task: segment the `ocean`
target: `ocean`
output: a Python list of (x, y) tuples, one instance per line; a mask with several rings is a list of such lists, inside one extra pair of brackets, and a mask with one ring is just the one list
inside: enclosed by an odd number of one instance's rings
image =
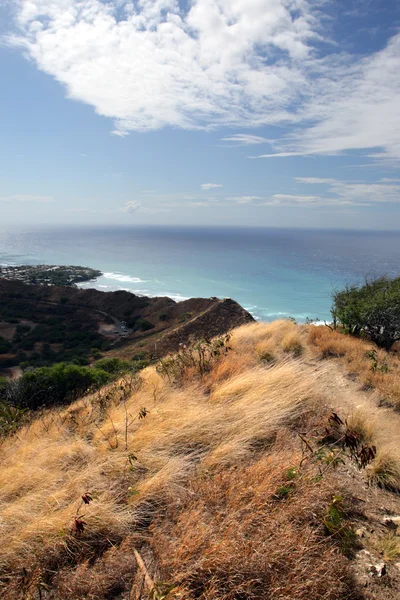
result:
[(105, 274), (94, 282), (86, 283), (81, 287), (94, 287), (106, 291), (122, 289), (149, 296), (168, 296), (178, 301), (190, 297), (229, 297), (236, 300), (259, 320), (269, 321), (290, 316), (301, 322), (310, 319), (330, 320), (331, 292), (347, 284), (363, 282), (364, 278), (383, 275), (400, 277), (400, 232), (390, 232), (245, 228), (164, 227), (55, 227), (20, 229), (0, 226), (0, 264), (60, 264), (89, 266), (100, 270)]

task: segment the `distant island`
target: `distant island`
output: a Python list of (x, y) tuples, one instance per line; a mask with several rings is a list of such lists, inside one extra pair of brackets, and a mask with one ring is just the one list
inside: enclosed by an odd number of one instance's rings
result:
[(75, 284), (93, 280), (99, 277), (103, 274), (101, 271), (87, 267), (77, 266), (68, 266), (46, 265), (28, 265), (0, 267), (0, 278), (11, 280), (17, 280), (27, 284), (34, 285), (68, 286), (77, 287)]

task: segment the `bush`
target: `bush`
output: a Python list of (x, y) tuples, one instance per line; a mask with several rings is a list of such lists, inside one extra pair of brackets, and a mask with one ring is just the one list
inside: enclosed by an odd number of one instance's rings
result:
[(348, 286), (343, 290), (333, 294), (333, 305), (331, 311), (335, 325), (340, 324), (346, 332), (358, 336), (365, 335), (380, 347), (389, 350), (396, 341), (400, 340), (400, 278), (393, 279), (379, 278), (365, 283), (361, 286)]
[(97, 389), (106, 384), (110, 379), (110, 374), (101, 369), (64, 363), (59, 363), (51, 367), (43, 367), (24, 373), (18, 380), (7, 382), (6, 388), (2, 393), (12, 405), (32, 409), (73, 401), (90, 391)]
[(124, 361), (118, 358), (104, 358), (96, 362), (96, 367), (105, 371), (110, 374), (114, 374), (114, 375), (128, 371), (132, 369), (132, 364), (127, 361)]
[(142, 331), (144, 332), (152, 329), (155, 327), (152, 323), (147, 320), (142, 318), (138, 318), (135, 323), (134, 327), (134, 331)]

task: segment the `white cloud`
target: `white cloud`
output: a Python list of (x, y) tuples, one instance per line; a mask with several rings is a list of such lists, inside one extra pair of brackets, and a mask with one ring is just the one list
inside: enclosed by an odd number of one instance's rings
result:
[(271, 142), (272, 141), (264, 137), (254, 135), (244, 134), (232, 134), (234, 135), (222, 138), (221, 137), (221, 141), (234, 142), (236, 146), (255, 145), (262, 144)]
[(262, 200), (263, 198), (259, 196), (253, 196), (250, 195), (246, 196), (235, 196), (228, 198), (228, 199), (237, 203), (238, 204), (249, 204), (256, 201)]
[[(400, 94), (400, 32), (392, 36), (385, 48), (366, 57), (347, 53), (341, 47), (332, 45), (324, 57), (314, 51), (314, 45), (323, 35), (327, 16), (323, 14), (324, 3), (310, 0), (193, 0), (185, 6), (177, 0), (16, 0), (18, 30), (8, 37), (8, 43), (19, 46), (38, 66), (65, 86), (69, 97), (92, 105), (97, 113), (114, 119), (114, 135), (125, 136), (130, 130), (143, 131), (169, 126), (191, 129), (207, 129), (218, 126), (247, 127), (276, 124), (292, 125), (291, 132), (274, 145), (275, 153), (259, 155), (264, 158), (339, 153), (363, 149), (370, 158), (394, 161), (400, 159), (400, 120), (398, 106)], [(224, 139), (241, 145), (264, 143), (262, 136), (235, 134)]]
[(276, 152), (278, 153), (261, 154), (263, 155), (254, 156), (250, 156), (247, 158), (252, 159), (273, 158), (283, 158), (295, 156), (301, 156), (305, 154), (301, 152)]
[(295, 177), (295, 180), (300, 183), (307, 184), (329, 184), (334, 183), (337, 181), (335, 179), (329, 178), (306, 177)]
[(279, 194), (276, 194), (271, 197), (269, 202), (265, 203), (278, 204), (306, 204), (325, 203), (326, 199), (319, 197), (321, 196), (307, 195)]
[(208, 190), (216, 188), (219, 188), (224, 187), (220, 184), (210, 183), (203, 183), (205, 184), (201, 184), (201, 186), (200, 186), (202, 190)]
[(46, 203), (53, 202), (54, 198), (50, 196), (37, 195), (31, 194), (17, 194), (5, 197), (0, 197), (0, 201), (10, 202), (14, 203), (15, 202), (42, 203)]
[(9, 43), (21, 46), (43, 71), (50, 74), (66, 87), (69, 97), (92, 105), (98, 113), (115, 120), (114, 134), (123, 136), (130, 130), (145, 131), (169, 125), (194, 129), (220, 125), (257, 125), (265, 123), (277, 123), (293, 117), (287, 107), (291, 102), (298, 101), (307, 84), (301, 65), (311, 53), (310, 40), (318, 38), (313, 28), (318, 26), (307, 0), (192, 0), (185, 9), (178, 0), (144, 0), (140, 2), (87, 0), (16, 0), (18, 8), (17, 19), (19, 30), (9, 38)]
[(131, 214), (136, 212), (141, 208), (141, 204), (137, 201), (128, 201), (122, 208), (121, 210), (124, 212)]
[(335, 198), (339, 201), (345, 201), (361, 205), (376, 203), (400, 203), (400, 184), (399, 180), (383, 179), (377, 182), (353, 181), (345, 181), (334, 179), (324, 179), (309, 177), (297, 177), (295, 180), (302, 184), (326, 184), (331, 198)]

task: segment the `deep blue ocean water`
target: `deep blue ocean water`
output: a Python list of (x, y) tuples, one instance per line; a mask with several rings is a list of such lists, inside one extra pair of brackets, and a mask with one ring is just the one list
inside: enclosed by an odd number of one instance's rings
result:
[(379, 232), (244, 228), (134, 227), (83, 228), (79, 227), (21, 229), (5, 228), (0, 226), (0, 264), (73, 264), (94, 267), (104, 272), (104, 276), (84, 286), (107, 290), (125, 289), (139, 294), (170, 296), (177, 300), (195, 296), (232, 297), (259, 319), (268, 321), (281, 317), (292, 316), (301, 322), (308, 318), (330, 319), (331, 291), (349, 283), (362, 282), (364, 278), (379, 275), (400, 276), (400, 232)]

